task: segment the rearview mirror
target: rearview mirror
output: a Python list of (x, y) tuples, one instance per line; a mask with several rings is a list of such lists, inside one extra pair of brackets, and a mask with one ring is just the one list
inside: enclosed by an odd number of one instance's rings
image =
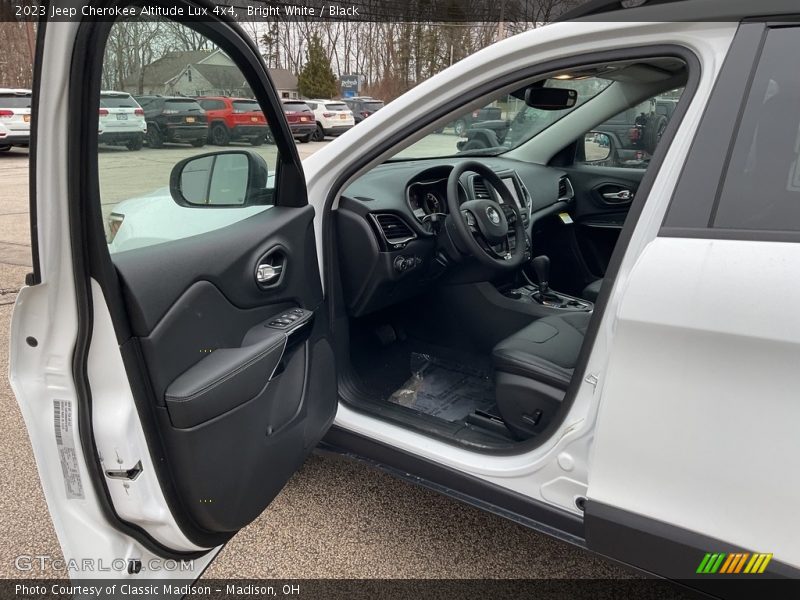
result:
[(609, 135), (601, 132), (592, 131), (584, 135), (584, 157), (586, 162), (593, 163), (607, 161), (612, 155), (613, 149), (613, 141)]
[(181, 206), (193, 208), (227, 208), (271, 204), (272, 191), (268, 188), (268, 167), (264, 159), (255, 152), (247, 150), (234, 150), (209, 153), (190, 157), (177, 163), (171, 172), (170, 181), (170, 192), (174, 201)]
[(573, 108), (577, 101), (577, 92), (571, 89), (559, 88), (538, 87), (530, 86), (525, 91), (525, 102), (528, 106), (542, 110), (561, 110)]

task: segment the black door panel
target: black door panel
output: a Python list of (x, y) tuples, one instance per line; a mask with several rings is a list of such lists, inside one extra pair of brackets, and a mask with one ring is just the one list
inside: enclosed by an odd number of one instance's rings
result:
[[(214, 284), (233, 305), (241, 309), (257, 307), (270, 303), (295, 300), (299, 290), (307, 306), (316, 306), (323, 300), (313, 232), (314, 208), (276, 206), (226, 227), (204, 234), (115, 254), (114, 263), (123, 280), (128, 312), (135, 335), (144, 336), (153, 331), (159, 321), (184, 292), (196, 281), (205, 280)], [(267, 252), (277, 245), (289, 249), (288, 263), (279, 286), (265, 290), (258, 286), (255, 277), (256, 267)]]
[[(113, 258), (148, 377), (153, 406), (175, 489), (185, 511), (199, 530), (216, 534), (234, 533), (262, 512), (328, 428), (337, 405), (334, 357), (330, 348), (313, 229), (313, 207), (271, 207), (238, 223), (200, 235), (118, 254)], [(274, 248), (280, 248), (281, 274), (273, 286), (263, 287), (256, 280), (257, 267)]]
[(629, 209), (646, 169), (632, 168), (606, 167), (591, 165), (578, 165), (566, 169), (575, 191), (575, 202), (572, 214), (575, 225), (575, 235), (577, 246), (588, 271), (586, 281), (603, 277), (625, 221)]

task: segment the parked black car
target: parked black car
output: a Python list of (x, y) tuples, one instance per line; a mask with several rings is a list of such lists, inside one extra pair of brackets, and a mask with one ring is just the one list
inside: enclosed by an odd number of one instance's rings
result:
[(345, 98), (344, 101), (353, 113), (356, 125), (372, 114), (384, 107), (384, 101), (366, 97)]
[(144, 111), (147, 124), (147, 133), (146, 142), (150, 148), (160, 148), (165, 143), (188, 143), (195, 147), (200, 147), (206, 144), (208, 133), (207, 115), (195, 98), (181, 97), (173, 97), (153, 95), (134, 97)]
[(457, 137), (463, 137), (469, 129), (476, 127), (481, 127), (483, 123), (489, 122), (500, 121), (503, 113), (499, 107), (488, 106), (475, 110), (459, 118), (451, 124)]

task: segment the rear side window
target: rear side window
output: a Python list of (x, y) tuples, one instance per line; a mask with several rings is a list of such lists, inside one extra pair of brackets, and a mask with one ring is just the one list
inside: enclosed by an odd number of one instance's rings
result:
[(31, 95), (14, 94), (0, 93), (0, 107), (7, 108), (31, 108)]
[(248, 112), (261, 111), (260, 105), (256, 101), (252, 100), (236, 100), (232, 102), (234, 112), (241, 113)]
[(199, 103), (204, 110), (221, 110), (225, 109), (225, 103), (220, 100), (200, 100)]
[(795, 28), (778, 28), (769, 32), (749, 91), (716, 210), (712, 216), (712, 226), (716, 228), (780, 231), (800, 231), (800, 120), (800, 71), (797, 67), (797, 57), (800, 52), (800, 32)]
[(310, 112), (311, 110), (309, 106), (303, 102), (284, 102), (283, 108), (285, 112)]
[(100, 104), (102, 107), (109, 108), (139, 108), (139, 106), (131, 96), (127, 95), (101, 95)]
[(201, 111), (202, 109), (200, 105), (194, 100), (174, 99), (169, 99), (165, 101), (166, 109), (174, 111)]

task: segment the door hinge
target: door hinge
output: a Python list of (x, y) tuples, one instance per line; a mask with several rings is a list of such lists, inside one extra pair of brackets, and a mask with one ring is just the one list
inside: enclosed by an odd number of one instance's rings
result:
[(599, 378), (598, 374), (592, 373), (590, 373), (590, 374), (586, 376), (584, 381), (590, 384), (595, 390), (599, 379)]
[(129, 469), (107, 470), (106, 475), (107, 477), (115, 479), (123, 479), (133, 481), (140, 475), (143, 470), (141, 460), (139, 460), (134, 467)]

